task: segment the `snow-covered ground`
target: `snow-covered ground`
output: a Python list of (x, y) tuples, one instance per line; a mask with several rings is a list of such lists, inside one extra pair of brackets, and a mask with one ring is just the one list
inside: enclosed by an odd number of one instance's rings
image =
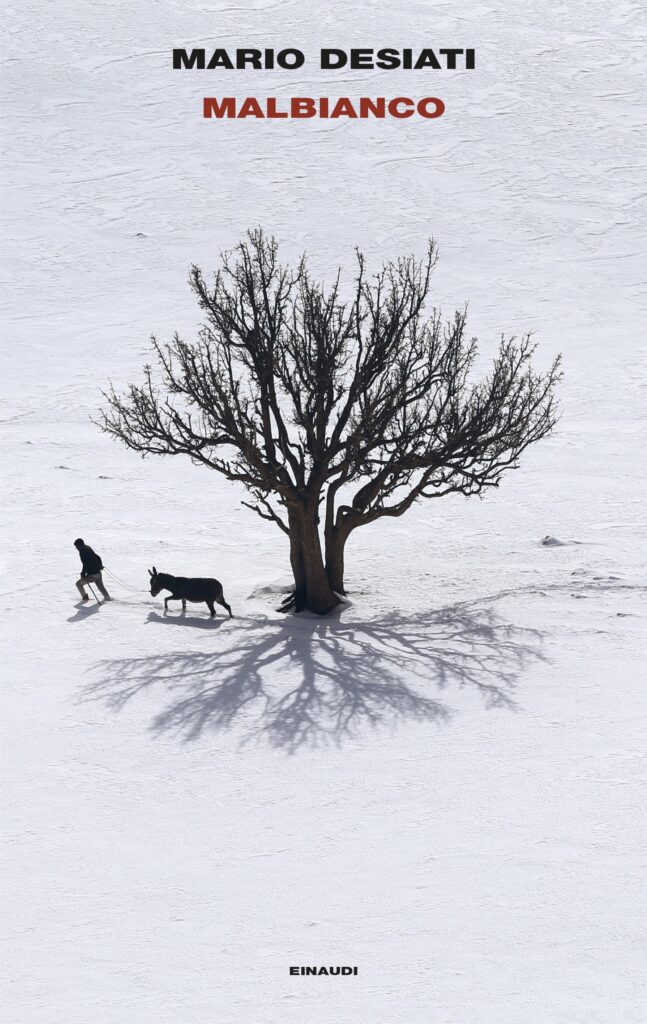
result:
[[(13, 1024), (357, 1024), (638, 1024), (644, 1020), (645, 517), (645, 382), (641, 127), (644, 32), (638, 3), (402, 4), (205, 3), (33, 3), (7, 7), (3, 38), (4, 148), (3, 568), (4, 667), (2, 693), (6, 994), (4, 1020)], [(361, 245), (371, 261), (423, 249), (429, 233), (441, 244), (435, 298), (448, 312), (469, 299), (472, 329), (491, 356), (500, 332), (537, 331), (542, 366), (563, 350), (566, 371), (560, 426), (487, 501), (444, 500), (417, 507), (403, 519), (358, 532), (349, 556), (352, 605), (328, 620), (280, 616), (269, 588), (287, 581), (284, 537), (239, 504), (242, 493), (210, 473), (173, 460), (141, 461), (100, 434), (90, 421), (107, 378), (121, 383), (140, 374), (150, 333), (193, 332), (200, 318), (185, 281), (190, 262), (216, 267), (219, 253), (258, 223), (278, 236), (287, 259), (306, 249), (326, 278)], [(440, 95), (448, 113), (434, 122), (210, 122), (200, 119), (202, 95)], [(319, 72), (314, 61), (320, 46), (475, 46), (478, 70), (460, 73)], [(297, 74), (172, 72), (170, 49), (188, 45), (300, 46), (310, 58)], [(219, 576), (237, 617), (210, 622), (202, 609), (168, 615), (147, 592), (147, 568)], [(107, 578), (114, 605), (76, 607), (74, 538), (81, 534), (131, 590)], [(357, 977), (290, 977), (289, 965), (358, 965)]]

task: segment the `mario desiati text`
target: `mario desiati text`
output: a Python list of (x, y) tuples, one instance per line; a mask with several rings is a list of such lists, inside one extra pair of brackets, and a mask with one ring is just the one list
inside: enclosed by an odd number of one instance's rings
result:
[[(458, 48), (420, 49), (422, 50), (384, 48), (376, 50), (368, 48), (356, 48), (348, 51), (337, 49), (324, 49), (320, 50), (319, 65), (322, 70), (335, 70), (345, 68), (356, 70), (370, 69), (391, 70), (395, 69), (412, 70), (473, 70), (475, 66), (475, 50)], [(292, 70), (302, 67), (306, 61), (306, 56), (302, 51), (292, 48), (277, 51), (273, 49), (237, 49), (231, 52), (221, 48), (215, 49), (208, 55), (204, 49), (176, 49), (172, 51), (173, 68), (177, 70), (271, 70), (277, 68)]]

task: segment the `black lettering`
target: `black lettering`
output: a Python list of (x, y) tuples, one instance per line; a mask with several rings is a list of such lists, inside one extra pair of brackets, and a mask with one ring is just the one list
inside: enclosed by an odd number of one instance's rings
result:
[(462, 49), (440, 49), (439, 53), (446, 56), (446, 66), (448, 70), (456, 70), (456, 57), (464, 52)]
[(351, 63), (350, 65), (352, 69), (359, 69), (368, 68), (370, 69), (374, 67), (373, 58), (373, 49), (351, 49)]
[(207, 66), (207, 69), (212, 70), (219, 68), (224, 68), (230, 70), (234, 69), (234, 66), (226, 50), (222, 49), (216, 49), (213, 53), (211, 58)]
[(377, 51), (376, 67), (382, 69), (388, 69), (400, 67), (401, 59), (398, 50), (393, 48), (384, 48)]
[(299, 68), (304, 64), (305, 58), (304, 53), (296, 49), (286, 49), (279, 52), (276, 59), (279, 66), (284, 69), (294, 69)]
[(421, 69), (426, 67), (430, 67), (436, 70), (441, 69), (441, 64), (436, 57), (433, 50), (429, 49), (425, 49), (421, 53), (416, 61), (415, 66), (416, 70)]
[(321, 60), (320, 65), (322, 69), (337, 69), (345, 66), (347, 62), (347, 55), (343, 50), (335, 49), (321, 49)]
[(188, 55), (186, 50), (180, 49), (173, 49), (172, 53), (173, 57), (173, 69), (191, 69), (195, 66), (201, 70), (205, 68), (205, 49), (192, 49)]
[(248, 63), (252, 68), (257, 69), (263, 68), (261, 52), (262, 51), (254, 49), (241, 49), (236, 51), (236, 69), (244, 69)]

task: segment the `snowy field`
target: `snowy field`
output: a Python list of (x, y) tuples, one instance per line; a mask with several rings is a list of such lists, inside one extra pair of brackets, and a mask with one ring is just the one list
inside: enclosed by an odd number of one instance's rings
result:
[[(6, 1024), (640, 1024), (645, 1018), (644, 960), (646, 519), (644, 213), (645, 164), (639, 149), (645, 32), (638, 3), (403, 4), (201, 3), (65, 2), (8, 4), (4, 30), (3, 429), (2, 746), (5, 1009)], [(328, 280), (360, 244), (374, 267), (384, 258), (423, 250), (431, 233), (441, 245), (433, 299), (449, 313), (469, 299), (471, 330), (491, 357), (501, 332), (537, 331), (540, 366), (565, 353), (560, 427), (486, 500), (444, 499), (353, 535), (347, 575), (353, 604), (328, 620), (279, 616), (270, 588), (288, 582), (284, 535), (240, 505), (243, 493), (210, 472), (175, 460), (140, 460), (100, 434), (92, 423), (102, 386), (138, 378), (151, 334), (194, 333), (200, 320), (186, 281), (190, 263), (215, 268), (220, 253), (258, 223), (279, 238), (286, 260), (307, 249), (317, 273)], [(200, 119), (202, 95), (440, 95), (448, 112), (432, 122), (211, 122)], [(320, 46), (475, 46), (474, 72), (320, 72), (315, 59)], [(173, 45), (301, 47), (311, 60), (301, 72), (179, 73), (169, 67)], [(147, 568), (219, 577), (237, 617), (210, 622), (200, 605), (183, 617), (147, 594)], [(105, 578), (115, 603), (78, 607), (74, 582), (80, 563), (71, 542), (80, 534), (129, 588)], [(290, 977), (289, 965), (358, 965), (358, 977)]]

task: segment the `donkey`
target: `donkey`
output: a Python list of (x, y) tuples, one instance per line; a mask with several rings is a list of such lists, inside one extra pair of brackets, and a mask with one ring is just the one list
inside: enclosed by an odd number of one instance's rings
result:
[(168, 601), (173, 600), (182, 600), (182, 611), (186, 612), (186, 602), (199, 603), (205, 602), (209, 608), (211, 617), (215, 617), (216, 613), (214, 606), (214, 601), (228, 610), (229, 617), (233, 617), (231, 608), (224, 598), (222, 585), (218, 580), (211, 578), (191, 578), (177, 577), (169, 574), (159, 573), (154, 566), (149, 572), (151, 583), (150, 593), (154, 597), (158, 595), (161, 590), (168, 590), (172, 593), (164, 600), (165, 614), (168, 610)]

